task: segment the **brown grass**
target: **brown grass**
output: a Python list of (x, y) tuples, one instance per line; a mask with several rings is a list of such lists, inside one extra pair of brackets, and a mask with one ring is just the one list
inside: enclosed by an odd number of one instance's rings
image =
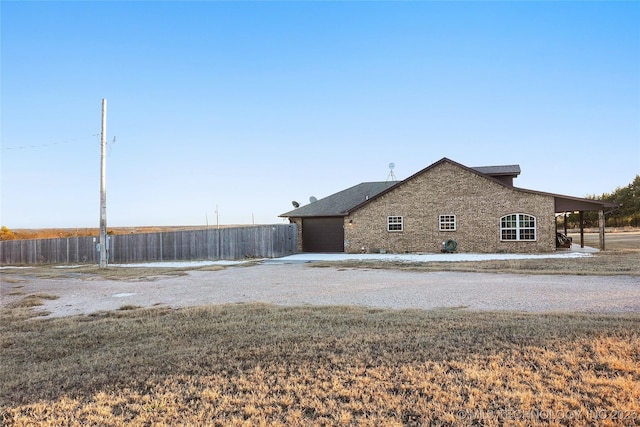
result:
[(213, 306), (194, 309), (129, 309), (93, 316), (32, 321), (28, 308), (0, 309), (0, 424), (11, 425), (287, 425), (489, 425), (637, 425), (640, 407), (640, 316), (471, 312), (465, 310), (399, 311), (342, 307), (279, 307), (253, 304)]
[(18, 283), (22, 280), (17, 277), (22, 276), (26, 276), (35, 277), (43, 279), (57, 279), (72, 278), (86, 280), (104, 279), (111, 280), (141, 280), (148, 281), (160, 276), (182, 276), (187, 274), (189, 270), (217, 271), (225, 268), (225, 266), (215, 265), (194, 268), (190, 267), (114, 267), (102, 269), (95, 265), (83, 265), (70, 268), (61, 268), (54, 266), (36, 266), (28, 268), (6, 268), (3, 275), (0, 277), (3, 282), (12, 283)]
[(386, 262), (363, 260), (354, 260), (335, 262), (315, 262), (308, 265), (315, 267), (359, 268), (378, 269), (403, 269), (419, 271), (453, 271), (499, 273), (545, 274), (592, 275), (627, 275), (640, 276), (640, 251), (624, 250), (617, 251), (605, 251), (588, 257), (574, 258), (559, 258), (508, 260), (500, 260), (449, 262), (430, 262), (426, 263), (406, 262)]
[(54, 300), (59, 299), (59, 296), (48, 294), (43, 294), (40, 293), (28, 295), (18, 302), (10, 305), (10, 308), (27, 308), (39, 306), (44, 305), (44, 302), (41, 300)]

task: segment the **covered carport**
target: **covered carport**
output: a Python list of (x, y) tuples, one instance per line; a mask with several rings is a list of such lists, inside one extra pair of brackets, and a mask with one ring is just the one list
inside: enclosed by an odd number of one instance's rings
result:
[(564, 214), (564, 233), (567, 234), (567, 214), (577, 212), (579, 216), (580, 240), (580, 247), (584, 249), (584, 212), (589, 211), (598, 211), (599, 237), (599, 250), (605, 250), (605, 214), (620, 207), (620, 204), (605, 201), (570, 197), (568, 196), (554, 195), (555, 201), (555, 214)]

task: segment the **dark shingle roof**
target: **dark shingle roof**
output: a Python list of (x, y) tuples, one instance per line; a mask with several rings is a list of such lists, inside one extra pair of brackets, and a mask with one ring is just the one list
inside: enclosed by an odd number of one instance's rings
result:
[(367, 182), (359, 184), (306, 205), (280, 215), (280, 217), (307, 217), (330, 216), (345, 216), (354, 207), (398, 183), (395, 181), (388, 182)]
[(471, 169), (486, 175), (493, 176), (510, 176), (517, 177), (521, 172), (520, 165), (499, 165), (497, 166), (492, 166), (472, 167)]

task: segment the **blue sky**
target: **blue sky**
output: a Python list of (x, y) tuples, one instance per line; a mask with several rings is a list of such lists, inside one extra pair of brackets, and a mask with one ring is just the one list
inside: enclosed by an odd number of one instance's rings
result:
[(640, 2), (147, 2), (15, 2), (1, 1), (1, 224), (11, 228), (60, 227), (99, 227), (101, 99), (107, 98), (107, 210), (109, 226), (215, 224), (217, 206), (220, 224), (279, 223), (278, 215), (292, 209), (291, 200), (307, 203), (310, 196), (321, 198), (364, 181), (386, 181), (391, 161), (400, 180), (445, 157), (469, 166), (520, 164), (523, 173), (514, 182), (520, 187), (581, 197), (608, 192), (632, 182), (640, 167)]

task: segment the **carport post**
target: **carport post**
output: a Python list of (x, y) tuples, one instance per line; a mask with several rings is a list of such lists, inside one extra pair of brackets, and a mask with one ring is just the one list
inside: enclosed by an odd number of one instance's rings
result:
[(600, 250), (603, 251), (605, 250), (605, 227), (606, 223), (605, 221), (604, 210), (599, 210), (599, 242)]
[(579, 216), (580, 236), (580, 247), (583, 248), (584, 248), (584, 211), (579, 211)]

